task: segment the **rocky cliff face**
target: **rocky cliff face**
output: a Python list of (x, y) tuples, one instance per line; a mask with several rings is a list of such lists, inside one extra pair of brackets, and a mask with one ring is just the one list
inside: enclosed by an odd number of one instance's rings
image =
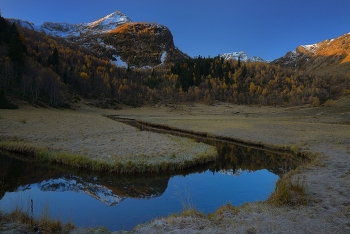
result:
[(334, 75), (346, 75), (350, 70), (350, 33), (341, 36), (337, 38), (331, 39), (326, 40), (315, 44), (309, 45), (303, 45), (299, 46), (294, 50), (289, 52), (284, 56), (273, 61), (271, 63), (291, 68), (310, 72), (321, 75), (333, 74)]
[(65, 23), (58, 23), (46, 22), (39, 26), (37, 26), (27, 21), (11, 19), (12, 21), (24, 27), (32, 30), (36, 30), (51, 36), (63, 38), (69, 42), (77, 44), (89, 50), (97, 56), (107, 58), (120, 66), (140, 67), (153, 66), (169, 62), (180, 59), (185, 59), (189, 57), (175, 47), (172, 34), (167, 27), (154, 23), (133, 23), (127, 16), (120, 12), (116, 11), (102, 18), (90, 23), (73, 24)]
[(166, 60), (169, 52), (175, 48), (172, 35), (168, 28), (162, 25), (143, 23), (127, 23), (109, 32), (101, 37), (102, 42), (116, 49), (118, 55), (121, 60), (132, 66), (138, 67), (147, 66), (152, 66), (160, 64)]

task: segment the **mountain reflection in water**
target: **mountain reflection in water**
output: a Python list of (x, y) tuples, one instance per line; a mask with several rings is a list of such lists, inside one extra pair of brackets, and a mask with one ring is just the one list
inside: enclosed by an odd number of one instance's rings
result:
[(88, 172), (84, 170), (77, 170), (47, 163), (39, 163), (27, 160), (27, 161), (18, 158), (6, 156), (3, 153), (0, 157), (0, 199), (4, 196), (5, 192), (16, 192), (28, 190), (35, 187), (43, 191), (67, 192), (68, 191), (88, 194), (108, 205), (113, 206), (123, 201), (126, 197), (133, 198), (150, 198), (160, 196), (166, 189), (170, 175), (168, 174), (150, 174), (138, 176), (134, 175), (117, 175), (93, 172)]
[[(60, 214), (64, 216), (59, 218), (63, 221), (72, 221), (79, 226), (105, 226), (111, 230), (130, 229), (137, 224), (149, 221), (157, 217), (181, 211), (182, 207), (180, 200), (184, 197), (190, 196), (194, 206), (205, 213), (212, 212), (220, 206), (230, 202), (235, 205), (260, 200), (265, 200), (273, 190), (278, 176), (298, 166), (303, 159), (297, 156), (236, 145), (228, 142), (211, 140), (204, 142), (216, 146), (219, 154), (215, 162), (181, 171), (156, 174), (122, 175), (103, 173), (74, 169), (48, 163), (36, 162), (32, 160), (24, 160), (13, 155), (0, 154), (0, 208), (10, 212), (21, 203), (29, 201), (20, 201), (27, 196), (34, 200), (35, 211), (46, 202), (50, 208), (53, 207), (51, 217), (55, 217)], [(74, 217), (65, 217), (71, 214)]]
[(1, 185), (0, 194), (1, 199), (5, 192), (23, 191), (36, 187), (43, 191), (55, 191), (60, 192), (71, 191), (81, 193), (85, 193), (111, 206), (118, 204), (127, 197), (132, 198), (148, 198), (157, 197), (163, 194), (167, 187), (169, 179), (175, 175), (185, 175), (193, 173), (199, 173), (208, 170), (215, 173), (238, 176), (244, 171), (253, 172), (258, 170), (265, 169), (277, 175), (280, 175), (292, 169), (294, 169), (302, 162), (302, 158), (289, 154), (285, 154), (260, 150), (231, 144), (226, 142), (212, 142), (218, 149), (219, 156), (215, 162), (210, 164), (174, 173), (130, 175), (118, 175), (77, 170), (47, 163), (39, 163), (28, 160), (27, 161), (20, 159), (3, 155), (0, 155), (0, 181)]

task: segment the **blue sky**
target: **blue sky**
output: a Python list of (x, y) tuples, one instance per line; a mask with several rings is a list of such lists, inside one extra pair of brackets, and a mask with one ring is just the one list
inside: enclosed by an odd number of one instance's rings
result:
[(0, 0), (0, 8), (4, 18), (18, 18), (30, 21), (38, 25), (46, 21), (55, 22), (80, 23), (91, 22), (117, 10), (122, 12), (135, 22), (155, 22), (167, 26), (172, 32), (176, 46), (183, 51), (191, 56), (199, 55), (212, 57), (225, 52), (244, 51), (250, 56), (255, 55), (270, 60), (283, 56), (286, 52), (294, 49), (300, 44), (312, 44), (350, 32), (350, 0), (344, 0), (220, 0), (126, 0), (122, 1), (116, 0), (11, 0)]

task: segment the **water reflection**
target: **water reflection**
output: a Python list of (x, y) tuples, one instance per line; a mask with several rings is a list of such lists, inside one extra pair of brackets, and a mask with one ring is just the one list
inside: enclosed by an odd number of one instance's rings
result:
[[(38, 211), (46, 204), (53, 209), (50, 212), (53, 218), (60, 214), (64, 216), (59, 218), (63, 221), (73, 221), (76, 225), (89, 227), (104, 226), (112, 230), (124, 229), (129, 230), (137, 224), (147, 222), (157, 217), (168, 215), (181, 210), (182, 206), (178, 199), (174, 199), (175, 194), (181, 194), (185, 197), (189, 195), (195, 207), (205, 213), (212, 212), (220, 206), (229, 202), (236, 205), (259, 200), (265, 200), (274, 189), (275, 183), (279, 176), (285, 172), (298, 166), (303, 161), (302, 157), (292, 155), (236, 145), (228, 142), (205, 138), (195, 138), (197, 140), (217, 147), (219, 155), (215, 162), (177, 172), (154, 174), (128, 175), (120, 175), (73, 169), (47, 163), (37, 162), (0, 153), (0, 208), (9, 211), (16, 207), (24, 196), (34, 200), (34, 210)], [(40, 211), (36, 214), (40, 218)]]
[(192, 173), (200, 173), (208, 170), (214, 174), (217, 173), (238, 176), (244, 171), (253, 172), (258, 170), (265, 169), (277, 175), (280, 175), (288, 171), (297, 167), (304, 159), (290, 154), (285, 154), (245, 147), (240, 146), (220, 141), (212, 141), (209, 143), (217, 147), (219, 155), (215, 162), (202, 166), (197, 167), (174, 173), (131, 175), (118, 175), (77, 170), (47, 163), (39, 163), (7, 156), (3, 154), (0, 157), (0, 198), (2, 198), (6, 192), (22, 191), (30, 189), (34, 186), (43, 191), (60, 191), (58, 192), (70, 191), (87, 194), (111, 206), (118, 204), (127, 197), (132, 198), (148, 198), (157, 197), (163, 194), (167, 187), (169, 179), (175, 175), (180, 175), (185, 176)]
[(216, 172), (223, 170), (230, 170), (234, 175), (237, 170), (258, 171), (256, 170), (266, 169), (271, 172), (275, 174), (280, 176), (285, 173), (296, 168), (298, 166), (305, 162), (307, 158), (301, 155), (294, 155), (290, 153), (283, 153), (264, 150), (236, 145), (221, 141), (211, 141), (210, 144), (216, 147), (218, 151), (219, 156), (213, 166), (209, 167), (211, 171)]
[(149, 174), (141, 176), (131, 175), (117, 175), (93, 172), (88, 172), (84, 170), (77, 170), (47, 163), (38, 163), (33, 161), (21, 159), (0, 154), (0, 199), (4, 196), (5, 192), (16, 192), (28, 190), (35, 187), (43, 191), (67, 192), (68, 191), (88, 194), (93, 197), (111, 206), (118, 204), (127, 197), (132, 198), (150, 198), (159, 196), (164, 192), (167, 187), (168, 181), (171, 176), (170, 174)]
[(166, 133), (190, 138), (195, 140), (198, 142), (202, 142), (216, 147), (218, 152), (218, 157), (215, 163), (209, 167), (212, 172), (217, 172), (223, 170), (225, 171), (230, 170), (234, 175), (237, 170), (243, 170), (254, 171), (262, 169), (266, 169), (277, 175), (280, 175), (294, 169), (299, 165), (307, 161), (307, 157), (300, 155), (295, 155), (289, 152), (281, 152), (254, 147), (252, 147), (241, 145), (227, 141), (208, 137), (202, 137), (187, 133), (180, 130), (174, 131), (166, 127), (162, 128), (145, 125), (134, 120), (120, 118), (117, 116), (108, 116), (111, 118), (118, 121), (135, 127), (142, 131), (150, 131), (160, 133)]

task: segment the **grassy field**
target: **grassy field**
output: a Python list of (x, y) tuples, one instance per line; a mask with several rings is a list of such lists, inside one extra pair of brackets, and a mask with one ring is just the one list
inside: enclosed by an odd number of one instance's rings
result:
[(190, 139), (138, 130), (133, 127), (109, 119), (101, 115), (115, 112), (107, 110), (101, 110), (84, 106), (77, 110), (38, 109), (31, 107), (23, 107), (18, 110), (0, 110), (0, 148), (11, 151), (27, 153), (34, 155), (39, 159), (47, 160), (82, 168), (86, 168), (94, 170), (104, 170), (117, 173), (154, 172), (173, 170), (178, 170), (198, 164), (202, 164), (215, 159), (217, 153), (215, 148)]
[[(77, 111), (45, 110), (26, 107), (19, 110), (0, 112), (0, 134), (2, 138), (39, 145), (56, 152), (72, 152), (96, 159), (110, 160), (109, 156), (115, 158), (136, 155), (147, 158), (145, 152), (172, 158), (192, 152), (210, 152), (210, 148), (185, 139), (146, 132), (141, 132), (133, 128), (106, 118), (101, 115), (118, 115), (123, 118), (128, 118), (173, 128), (215, 136), (222, 136), (244, 142), (258, 144), (273, 148), (283, 148), (307, 154), (314, 160), (309, 164), (302, 166), (286, 175), (277, 183), (276, 190), (266, 202), (252, 203), (237, 207), (228, 204), (219, 208), (216, 212), (206, 215), (194, 209), (187, 209), (182, 213), (156, 219), (152, 222), (135, 227), (132, 233), (303, 233), (339, 233), (350, 232), (350, 96), (336, 101), (336, 107), (313, 107), (309, 106), (295, 107), (268, 107), (221, 104), (210, 106), (200, 104), (156, 106), (137, 108), (126, 108), (119, 110), (102, 110), (81, 106)], [(135, 147), (130, 151), (130, 145)]]

